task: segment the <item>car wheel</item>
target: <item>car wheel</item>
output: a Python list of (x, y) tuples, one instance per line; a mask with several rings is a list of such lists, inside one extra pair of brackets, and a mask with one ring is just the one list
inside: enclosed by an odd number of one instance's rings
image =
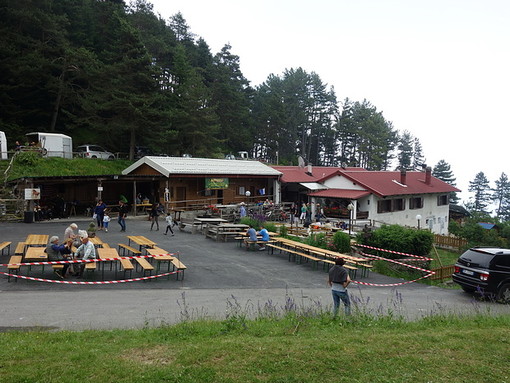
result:
[(476, 291), (476, 289), (472, 287), (466, 286), (461, 286), (461, 287), (464, 291), (468, 293), (472, 293)]
[(109, 155), (108, 160), (114, 160), (114, 156), (110, 156)]
[(496, 297), (496, 300), (501, 303), (509, 304), (510, 302), (510, 284), (506, 283), (508, 284), (504, 284), (499, 290)]
[(97, 156), (93, 155), (94, 156), (90, 156), (92, 157), (90, 158), (97, 159)]

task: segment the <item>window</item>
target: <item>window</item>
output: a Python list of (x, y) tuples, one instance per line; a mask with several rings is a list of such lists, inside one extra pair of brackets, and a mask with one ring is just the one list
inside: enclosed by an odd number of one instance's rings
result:
[(443, 194), (445, 195), (439, 195), (437, 198), (437, 205), (440, 206), (448, 205), (449, 203), (449, 195), (447, 194)]
[(396, 211), (401, 211), (405, 210), (405, 200), (404, 198), (401, 198), (393, 200), (393, 210)]
[(238, 189), (238, 195), (243, 195), (244, 197), (245, 193), (245, 188), (244, 186), (240, 186)]
[(378, 201), (378, 213), (383, 213), (397, 211), (401, 211), (405, 210), (405, 199), (401, 198), (397, 199), (384, 200)]
[(378, 203), (377, 211), (378, 213), (382, 213), (391, 212), (391, 200), (379, 200)]
[(411, 197), (409, 200), (409, 208), (412, 209), (418, 209), (423, 208), (423, 198), (421, 197)]

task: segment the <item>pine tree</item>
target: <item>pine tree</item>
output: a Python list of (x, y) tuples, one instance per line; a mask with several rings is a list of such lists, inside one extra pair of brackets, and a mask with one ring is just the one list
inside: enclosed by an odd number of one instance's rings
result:
[(491, 199), (491, 190), (488, 180), (483, 172), (478, 172), (475, 177), (474, 180), (469, 182), (469, 186), (468, 191), (474, 193), (473, 207), (475, 212), (485, 213)]
[(510, 182), (507, 175), (503, 172), (498, 180), (495, 181), (496, 186), (493, 192), (492, 198), (496, 205), (496, 217), (504, 221), (510, 220)]
[(414, 139), (409, 131), (405, 130), (399, 137), (398, 144), (398, 154), (397, 156), (398, 160), (398, 164), (397, 169), (402, 170), (412, 170), (412, 162), (414, 154), (413, 143), (414, 145)]
[[(456, 186), (456, 179), (454, 176), (450, 166), (446, 161), (442, 159), (435, 165), (432, 171), (432, 175), (437, 178), (453, 186)], [(459, 199), (456, 192), (450, 192), (450, 204), (459, 204)]]

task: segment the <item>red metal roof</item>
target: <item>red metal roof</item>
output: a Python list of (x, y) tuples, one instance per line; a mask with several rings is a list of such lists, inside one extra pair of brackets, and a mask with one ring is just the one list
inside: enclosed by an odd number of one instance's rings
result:
[[(312, 167), (312, 175), (307, 173), (307, 167), (301, 168), (297, 166), (274, 166), (272, 167), (282, 173), (281, 181), (284, 183), (291, 183), (314, 182), (323, 183), (327, 180), (333, 177), (344, 177), (356, 184), (362, 187), (368, 192), (381, 196), (405, 195), (438, 193), (459, 192), (461, 190), (430, 175), (430, 182), (426, 184), (426, 173), (421, 171), (408, 171), (405, 176), (405, 180), (402, 180), (400, 171), (368, 171), (362, 168), (320, 167)], [(330, 189), (322, 191), (314, 192), (312, 195), (318, 196), (318, 193), (334, 192)], [(340, 193), (345, 193), (345, 189), (335, 189)]]
[(353, 182), (380, 196), (404, 195), (456, 192), (461, 190), (430, 175), (430, 182), (426, 184), (426, 173), (418, 171), (410, 171), (406, 173), (405, 180), (402, 180), (400, 171), (383, 171), (353, 172), (343, 171), (341, 175), (349, 179)]
[(372, 194), (368, 191), (359, 190), (339, 189), (324, 189), (326, 190), (321, 190), (307, 194), (310, 196), (324, 198), (335, 198), (352, 199), (356, 199), (361, 198), (370, 194)]
[(367, 171), (362, 168), (352, 168), (330, 167), (313, 166), (311, 175), (307, 173), (308, 169), (307, 167), (291, 166), (271, 166), (276, 170), (277, 170), (284, 174), (282, 175), (281, 180), (284, 183), (292, 183), (315, 182), (322, 179), (326, 178), (331, 175), (341, 170), (358, 171)]

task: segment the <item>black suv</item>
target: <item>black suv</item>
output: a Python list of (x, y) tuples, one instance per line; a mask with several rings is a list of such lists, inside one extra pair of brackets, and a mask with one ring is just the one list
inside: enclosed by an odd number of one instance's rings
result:
[(496, 248), (471, 248), (462, 254), (455, 265), (454, 275), (452, 275), (453, 281), (459, 284), (465, 292), (477, 292), (492, 297), (504, 303), (510, 303), (510, 249)]

